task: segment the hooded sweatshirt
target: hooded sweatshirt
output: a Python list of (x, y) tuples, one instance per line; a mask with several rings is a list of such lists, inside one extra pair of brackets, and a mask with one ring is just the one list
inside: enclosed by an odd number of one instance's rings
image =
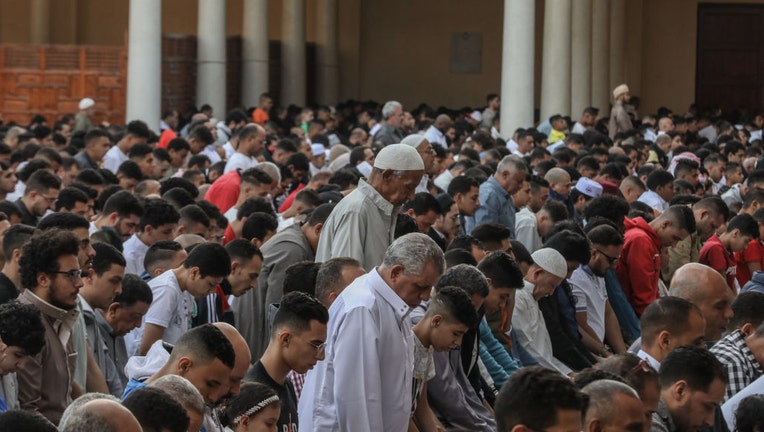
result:
[(631, 219), (625, 219), (624, 225), (626, 229), (624, 237), (624, 243), (616, 269), (618, 279), (627, 298), (637, 314), (641, 316), (645, 308), (659, 297), (658, 284), (661, 269), (660, 260), (660, 241), (656, 233), (642, 217)]

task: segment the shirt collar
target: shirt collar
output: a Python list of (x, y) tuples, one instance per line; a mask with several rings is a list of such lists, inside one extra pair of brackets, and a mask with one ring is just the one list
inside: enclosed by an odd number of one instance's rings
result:
[(29, 302), (39, 309), (41, 313), (58, 321), (65, 323), (70, 327), (73, 326), (79, 312), (77, 308), (66, 310), (59, 308), (47, 302), (34, 294), (31, 289), (27, 289), (20, 295), (25, 297)]
[(375, 189), (369, 184), (365, 180), (361, 179), (357, 188), (362, 193), (366, 196), (383, 212), (387, 215), (392, 215), (395, 210), (395, 206), (387, 200)]
[(374, 291), (391, 306), (395, 313), (400, 325), (406, 318), (412, 309), (393, 290), (382, 278), (375, 267), (369, 274), (368, 282)]
[(657, 371), (659, 371), (660, 367), (660, 362), (658, 361), (653, 357), (652, 356), (641, 349), (640, 349), (637, 355), (642, 359), (647, 361), (650, 365), (652, 367)]

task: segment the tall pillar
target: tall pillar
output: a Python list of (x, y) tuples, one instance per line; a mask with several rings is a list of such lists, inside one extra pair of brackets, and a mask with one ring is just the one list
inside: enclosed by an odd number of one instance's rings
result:
[(211, 105), (217, 118), (224, 118), (227, 110), (226, 103), (226, 0), (198, 0), (197, 63), (197, 79), (196, 104), (200, 106), (205, 103)]
[(242, 46), (242, 102), (245, 107), (257, 106), (260, 94), (268, 92), (269, 54), (268, 21), (268, 0), (244, 0), (243, 9)]
[(129, 11), (129, 24), (128, 47), (126, 121), (141, 120), (147, 123), (152, 130), (158, 132), (161, 113), (161, 0), (130, 0)]
[(591, 0), (576, 0), (575, 5), (572, 9), (571, 14), (571, 103), (569, 112), (572, 118), (576, 119), (591, 102), (591, 62), (592, 48), (591, 41), (592, 31)]
[(317, 56), (316, 95), (318, 103), (332, 105), (337, 103), (339, 95), (338, 90), (339, 76), (339, 72), (337, 45), (337, 0), (320, 0), (316, 3), (318, 7), (317, 26), (318, 35)]
[(282, 16), (282, 65), (281, 88), (281, 104), (285, 106), (291, 104), (304, 106), (306, 102), (306, 85), (305, 58), (306, 54), (305, 39), (305, 0), (284, 0)]
[(625, 68), (624, 58), (625, 42), (625, 12), (626, 4), (625, 0), (611, 0), (610, 17), (610, 32), (609, 37), (610, 41), (609, 54), (610, 89), (614, 88), (624, 82), (625, 76), (624, 72)]
[(30, 0), (30, 41), (34, 44), (46, 44), (50, 42), (50, 0)]
[(610, 94), (611, 88), (609, 78), (609, 0), (592, 0), (592, 55), (591, 78), (591, 100), (592, 106), (599, 108), (602, 116), (609, 116), (610, 106)]
[(533, 126), (534, 116), (534, 52), (535, 18), (535, 0), (504, 0), (503, 38), (502, 46), (501, 93), (502, 106), (500, 118), (500, 131), (503, 137), (509, 138), (517, 128), (525, 128)]
[(547, 0), (545, 5), (543, 46), (542, 61), (540, 122), (557, 113), (565, 115), (570, 108), (571, 63), (570, 50), (571, 24), (570, 14), (571, 10), (571, 0)]

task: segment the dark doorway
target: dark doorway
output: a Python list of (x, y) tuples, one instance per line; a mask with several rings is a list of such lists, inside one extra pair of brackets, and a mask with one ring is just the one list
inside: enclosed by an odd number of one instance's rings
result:
[(696, 102), (702, 107), (714, 105), (728, 112), (738, 107), (759, 108), (764, 106), (764, 23), (764, 5), (746, 4), (698, 4), (696, 83)]

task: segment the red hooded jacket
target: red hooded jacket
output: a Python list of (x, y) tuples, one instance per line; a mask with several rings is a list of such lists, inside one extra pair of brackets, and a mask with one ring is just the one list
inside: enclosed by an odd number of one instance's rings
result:
[(645, 308), (659, 297), (658, 282), (661, 268), (660, 259), (660, 241), (656, 233), (642, 217), (631, 219), (625, 219), (624, 224), (625, 228), (624, 243), (616, 269), (617, 277), (628, 300), (639, 317)]

